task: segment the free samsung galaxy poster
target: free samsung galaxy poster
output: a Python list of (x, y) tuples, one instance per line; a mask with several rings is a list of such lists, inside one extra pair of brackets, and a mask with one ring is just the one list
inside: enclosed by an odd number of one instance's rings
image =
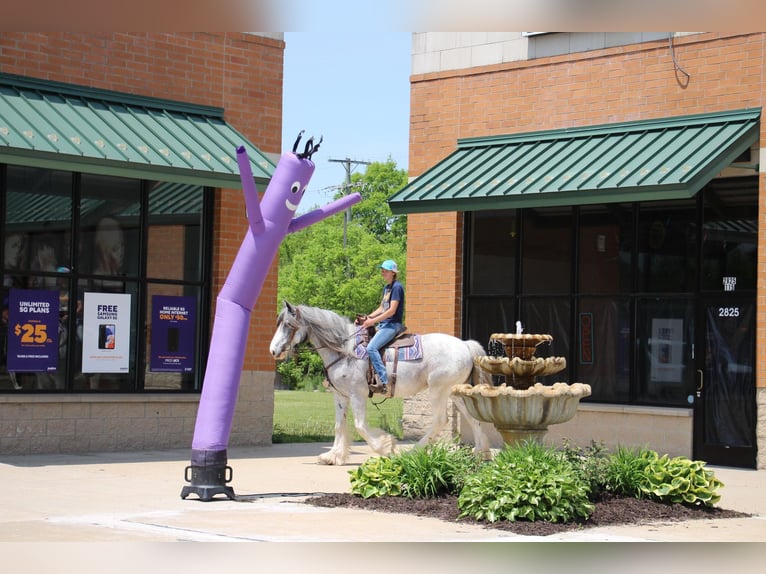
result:
[(83, 323), (83, 342), (82, 373), (116, 373), (129, 371), (130, 341), (131, 294), (98, 293), (86, 292), (84, 296)]

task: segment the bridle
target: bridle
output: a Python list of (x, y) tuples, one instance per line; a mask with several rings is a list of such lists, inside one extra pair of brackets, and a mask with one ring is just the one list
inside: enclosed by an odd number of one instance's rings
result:
[[(341, 361), (350, 357), (344, 353), (339, 351), (338, 356), (328, 364), (324, 365), (325, 378), (330, 386), (337, 391), (337, 387), (333, 384), (329, 374), (329, 369)], [(286, 326), (289, 330), (287, 339), (291, 345), (291, 349), (296, 346), (291, 342), (300, 327), (298, 325), (290, 323)], [(300, 320), (300, 309), (296, 306), (294, 314), (296, 320)], [(361, 331), (361, 329), (355, 331), (343, 340), (347, 340), (353, 337)], [(317, 350), (324, 348), (332, 349), (332, 347), (324, 345), (326, 346), (313, 347)]]

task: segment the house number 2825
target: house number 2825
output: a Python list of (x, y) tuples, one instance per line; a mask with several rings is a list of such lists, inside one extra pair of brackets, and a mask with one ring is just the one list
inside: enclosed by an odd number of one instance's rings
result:
[(740, 313), (740, 309), (737, 307), (719, 307), (719, 317), (739, 317)]

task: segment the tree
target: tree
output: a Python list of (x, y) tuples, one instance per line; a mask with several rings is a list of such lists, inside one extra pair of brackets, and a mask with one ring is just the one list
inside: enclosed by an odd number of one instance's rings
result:
[(352, 220), (356, 221), (384, 244), (397, 243), (406, 249), (407, 225), (406, 216), (394, 216), (387, 202), (390, 197), (405, 186), (408, 178), (406, 170), (397, 169), (395, 162), (390, 158), (385, 162), (375, 162), (369, 165), (365, 173), (361, 174), (353, 174), (351, 178), (352, 184), (359, 184), (356, 188), (361, 193), (363, 201), (352, 207)]
[(389, 257), (403, 261), (404, 253), (397, 244), (389, 245), (381, 243), (363, 228), (352, 220), (347, 229), (347, 248), (343, 249), (343, 215), (339, 214), (301, 231), (300, 245), (287, 245), (280, 250), (279, 291), (280, 305), (283, 298), (295, 303), (326, 308), (352, 318), (358, 313), (366, 313), (378, 306), (382, 286), (378, 264)]

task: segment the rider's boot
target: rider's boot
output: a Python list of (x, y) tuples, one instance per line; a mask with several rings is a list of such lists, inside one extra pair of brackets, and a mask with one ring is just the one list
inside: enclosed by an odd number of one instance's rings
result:
[(369, 388), (372, 393), (375, 393), (387, 395), (388, 391), (387, 385), (381, 382), (380, 377), (375, 373), (374, 379), (374, 383), (370, 384)]

